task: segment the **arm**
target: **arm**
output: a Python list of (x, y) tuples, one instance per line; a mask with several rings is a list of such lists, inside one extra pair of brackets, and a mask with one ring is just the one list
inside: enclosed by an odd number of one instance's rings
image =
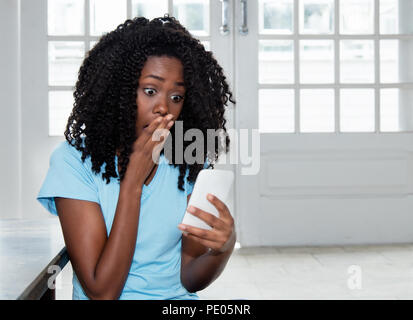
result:
[(127, 277), (133, 256), (137, 235), (140, 207), (141, 190), (132, 187), (122, 182), (120, 188), (119, 198), (113, 223), (109, 237), (107, 237), (106, 227), (99, 204), (87, 201), (63, 198), (55, 198), (56, 206), (59, 216), (68, 253), (74, 270), (87, 296), (92, 299), (117, 299), (120, 295)]
[(63, 198), (55, 198), (56, 206), (61, 224), (68, 253), (75, 272), (86, 294), (92, 299), (116, 299), (120, 296), (127, 278), (135, 249), (138, 229), (140, 210), (140, 201), (144, 182), (154, 167), (154, 156), (159, 157), (160, 150), (154, 150), (155, 146), (162, 145), (164, 140), (159, 144), (151, 138), (155, 129), (171, 128), (170, 117), (157, 117), (135, 141), (124, 178), (121, 182), (119, 196), (114, 218), (110, 233), (108, 237), (104, 219), (99, 204), (94, 202)]
[[(181, 280), (184, 287), (190, 292), (195, 292), (204, 289), (216, 279), (223, 271), (230, 257), (234, 247), (236, 239), (234, 227), (234, 221), (225, 204), (215, 197), (213, 200), (209, 200), (218, 210), (220, 214), (220, 218), (196, 208), (193, 214), (202, 219), (214, 228), (210, 231), (184, 225), (179, 226), (181, 230), (188, 232), (187, 235), (183, 234), (182, 245)], [(187, 200), (189, 203), (190, 194)]]

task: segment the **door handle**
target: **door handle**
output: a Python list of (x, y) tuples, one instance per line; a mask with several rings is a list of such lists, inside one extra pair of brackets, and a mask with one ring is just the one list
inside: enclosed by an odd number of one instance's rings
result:
[(241, 21), (242, 23), (239, 29), (239, 33), (242, 35), (246, 35), (248, 34), (247, 15), (247, 0), (240, 0), (241, 8)]
[(229, 7), (228, 0), (219, 0), (221, 1), (222, 17), (222, 23), (220, 29), (221, 36), (222, 35), (227, 35), (229, 34), (228, 19), (228, 9)]

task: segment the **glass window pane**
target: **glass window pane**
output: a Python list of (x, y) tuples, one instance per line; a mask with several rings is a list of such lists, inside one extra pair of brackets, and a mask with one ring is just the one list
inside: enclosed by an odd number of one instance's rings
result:
[(399, 79), (399, 40), (380, 40), (380, 82), (385, 83), (397, 82)]
[(190, 33), (196, 36), (205, 36), (209, 35), (209, 0), (175, 0), (173, 8), (173, 14), (180, 22), (183, 25), (187, 28)]
[(259, 40), (259, 83), (294, 83), (294, 61), (293, 40)]
[(300, 3), (300, 33), (309, 34), (332, 34), (334, 31), (334, 4), (333, 0), (301, 0)]
[(126, 18), (126, 0), (90, 0), (90, 31), (91, 35), (99, 36), (103, 34), (103, 33), (107, 33), (115, 29), (119, 25), (125, 22)]
[(48, 0), (48, 35), (84, 35), (84, 0)]
[(141, 0), (132, 0), (132, 17), (144, 17), (151, 20), (151, 19), (164, 16), (164, 14), (168, 13), (168, 0), (153, 0), (149, 1)]
[(375, 128), (375, 124), (374, 89), (340, 89), (340, 132), (374, 132)]
[(90, 50), (96, 45), (98, 41), (90, 41), (89, 44), (89, 50)]
[(335, 128), (335, 119), (334, 114), (335, 110), (334, 103), (334, 90), (330, 89), (303, 89), (300, 93), (300, 132), (334, 132)]
[(384, 132), (396, 132), (400, 130), (399, 125), (399, 89), (382, 89), (380, 92), (380, 130)]
[(339, 1), (340, 5), (340, 34), (372, 34), (374, 31), (374, 0), (347, 0), (343, 1)]
[(201, 41), (201, 43), (204, 47), (206, 51), (211, 51), (210, 42), (211, 41)]
[(395, 34), (399, 33), (399, 8), (398, 4), (399, 0), (380, 0), (380, 34)]
[(375, 74), (374, 69), (374, 45), (372, 40), (340, 40), (340, 81), (343, 83), (373, 83)]
[(413, 39), (399, 39), (398, 42), (398, 59), (399, 81), (402, 82), (413, 82), (413, 65), (412, 61), (413, 51)]
[(413, 131), (413, 89), (402, 89), (392, 88), (390, 89), (382, 89), (380, 92), (380, 130), (383, 132), (394, 132)]
[(413, 11), (413, 2), (410, 0), (380, 0), (380, 34), (413, 34), (413, 23), (412, 19)]
[(264, 34), (293, 34), (293, 0), (259, 0), (259, 33)]
[(71, 91), (49, 91), (49, 136), (63, 136), (68, 119), (69, 116), (72, 110), (74, 101), (73, 94)]
[(413, 82), (412, 56), (413, 52), (413, 39), (404, 39), (396, 40), (390, 39), (392, 40), (380, 40), (380, 81), (384, 83)]
[(295, 126), (294, 90), (290, 89), (261, 89), (259, 92), (259, 132), (293, 133)]
[(333, 40), (300, 40), (300, 81), (303, 83), (334, 83), (334, 44)]
[(85, 53), (84, 42), (54, 41), (50, 41), (49, 44), (48, 54), (49, 62), (49, 85), (61, 85), (74, 86), (77, 79), (80, 66), (84, 58)]

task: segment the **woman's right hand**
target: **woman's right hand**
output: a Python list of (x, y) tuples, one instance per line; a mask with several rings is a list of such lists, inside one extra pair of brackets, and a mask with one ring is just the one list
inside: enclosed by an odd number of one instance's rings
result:
[(160, 116), (153, 120), (150, 125), (143, 129), (139, 137), (135, 141), (133, 145), (124, 179), (136, 187), (141, 188), (154, 167), (156, 163), (154, 161), (159, 159), (159, 155), (168, 136), (159, 136), (159, 133), (165, 133), (165, 131), (154, 131), (163, 129), (168, 131), (168, 133), (174, 122), (170, 120), (174, 117), (171, 114), (166, 116)]

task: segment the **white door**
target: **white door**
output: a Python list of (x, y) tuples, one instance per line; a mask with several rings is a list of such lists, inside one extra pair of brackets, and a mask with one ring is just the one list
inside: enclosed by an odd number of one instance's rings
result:
[[(242, 175), (237, 166), (236, 204), (239, 229), (238, 236), (242, 246), (289, 245), (317, 245), (363, 243), (413, 242), (413, 163), (412, 104), (413, 62), (411, 56), (413, 47), (412, 2), (392, 0), (250, 0), (245, 1), (248, 33), (236, 35), (236, 81), (237, 95), (236, 124), (239, 128), (260, 129), (260, 169), (258, 175)], [(236, 1), (236, 28), (242, 25), (243, 1)]]
[[(202, 41), (208, 50), (212, 50), (215, 56), (225, 71), (229, 82), (232, 86), (233, 50), (233, 30), (232, 1), (222, 2), (218, 0), (48, 0), (22, 0), (20, 16), (21, 30), (20, 46), (21, 52), (21, 88), (22, 96), (21, 107), (21, 193), (22, 197), (21, 218), (45, 218), (50, 216), (35, 200), (48, 168), (50, 155), (57, 144), (64, 140), (63, 134), (65, 125), (73, 103), (72, 94), (77, 72), (86, 52), (92, 47), (102, 33), (112, 30), (127, 18), (142, 16), (149, 18), (163, 16), (166, 12), (174, 16), (194, 35)], [(225, 5), (229, 31), (226, 35), (221, 33), (222, 16)], [(231, 110), (228, 116), (228, 127), (233, 126)]]
[[(239, 242), (244, 246), (275, 245), (368, 243), (412, 241), (413, 237), (410, 215), (413, 171), (412, 164), (413, 147), (411, 105), (413, 68), (409, 59), (413, 41), (413, 28), (409, 20), (412, 10), (410, 1), (384, 0), (227, 0), (151, 0), (79, 0), (49, 1), (63, 6), (48, 7), (47, 0), (22, 0), (20, 8), (21, 34), (20, 38), (21, 62), (20, 68), (21, 114), (21, 215), (24, 219), (49, 217), (35, 199), (48, 167), (49, 156), (56, 144), (63, 140), (62, 130), (71, 106), (71, 94), (75, 72), (84, 54), (102, 32), (112, 29), (126, 18), (137, 15), (158, 16), (166, 12), (174, 15), (196, 35), (209, 46), (224, 69), (238, 104), (227, 113), (228, 128), (260, 130), (260, 169), (257, 175), (242, 175), (243, 165), (233, 166), (237, 174), (232, 211), (235, 215)], [(227, 4), (228, 31), (225, 35), (219, 30), (223, 23), (223, 8)]]

